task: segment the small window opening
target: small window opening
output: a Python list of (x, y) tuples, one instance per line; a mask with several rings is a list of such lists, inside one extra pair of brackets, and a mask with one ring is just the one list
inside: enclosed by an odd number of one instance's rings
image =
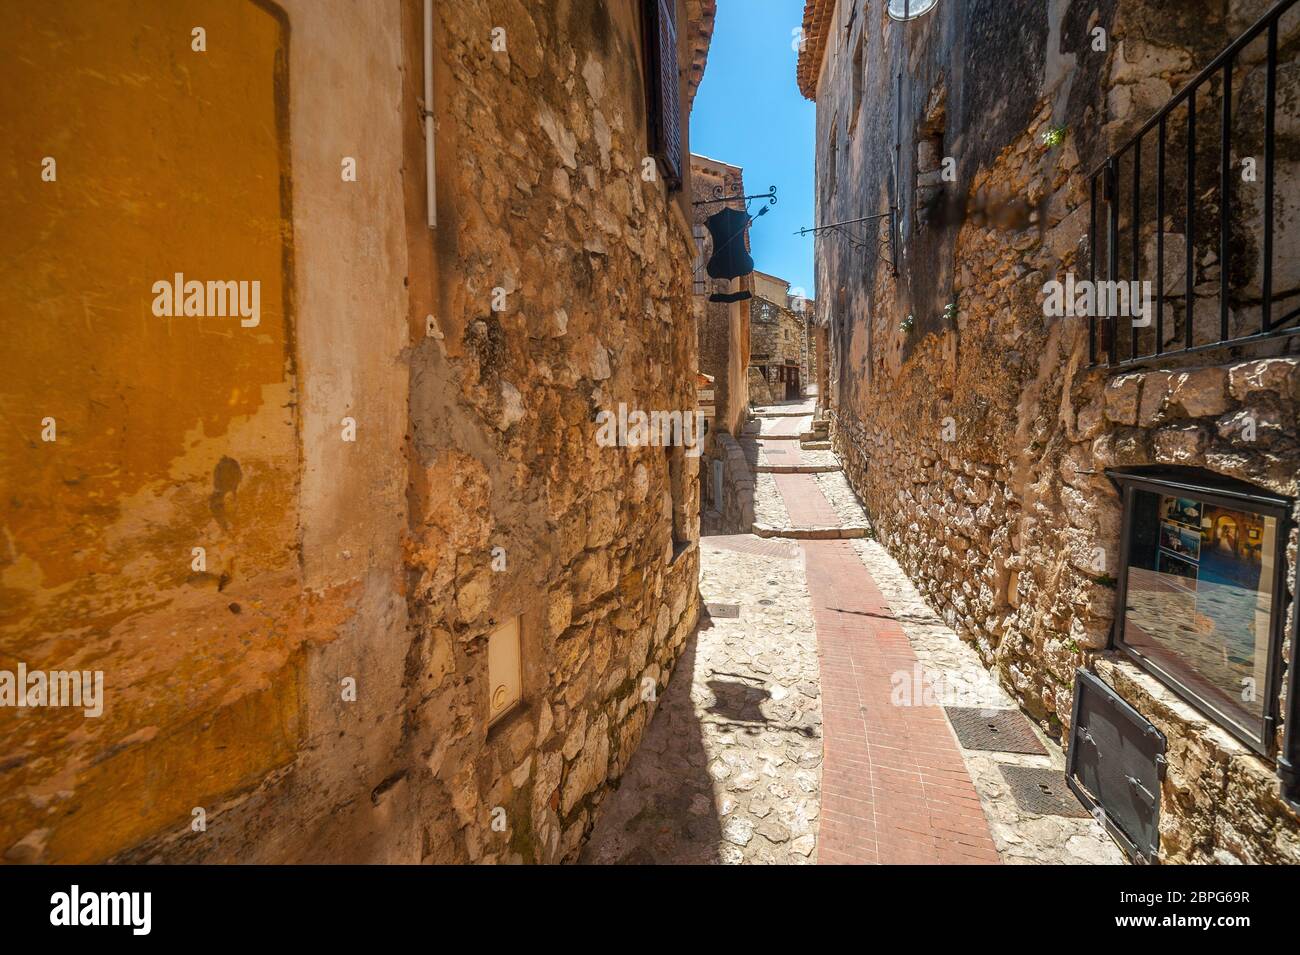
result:
[(694, 265), (694, 295), (707, 295), (708, 285), (708, 277), (705, 271), (706, 258), (706, 247), (708, 243), (706, 226), (698, 223), (693, 226), (693, 232), (697, 253)]
[[(689, 547), (690, 539), (687, 524), (685, 485), (685, 447), (679, 446), (670, 446), (665, 447), (668, 470), (669, 502), (671, 513), (672, 535), (672, 557), (673, 561)], [(694, 436), (695, 440), (700, 440), (699, 436)]]
[(848, 127), (850, 134), (855, 129), (861, 110), (865, 82), (864, 69), (864, 33), (860, 33), (856, 44), (851, 67), (852, 71), (851, 84), (851, 108)]
[(827, 155), (826, 196), (831, 197), (835, 194), (837, 174), (838, 126), (838, 116), (833, 121), (831, 130), (829, 147)]
[(946, 121), (946, 88), (940, 83), (931, 93), (927, 107), (925, 119), (919, 127), (917, 137), (915, 212), (918, 230), (933, 220), (943, 195), (944, 155), (944, 140)]

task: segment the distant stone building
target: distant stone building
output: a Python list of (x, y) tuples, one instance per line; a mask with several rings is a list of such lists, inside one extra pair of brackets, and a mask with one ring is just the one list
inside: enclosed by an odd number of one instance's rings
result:
[(806, 393), (818, 385), (819, 368), (815, 336), (817, 325), (816, 300), (792, 293), (789, 302), (789, 307), (802, 320), (804, 327), (802, 337), (803, 387)]
[[(436, 1), (428, 35), (420, 2), (150, 0), (123, 17), (79, 6), (35, 4), (9, 11), (0, 38), (6, 133), (35, 150), (0, 195), (8, 253), (0, 264), (0, 300), (10, 328), (0, 367), (0, 401), (16, 433), (0, 460), (0, 671), (101, 671), (103, 713), (51, 707), (0, 711), (0, 854), (6, 862), (548, 862), (575, 859), (605, 795), (627, 766), (698, 616), (697, 459), (678, 441), (639, 447), (599, 440), (601, 413), (692, 413), (696, 404), (688, 115), (713, 31), (713, 0)], [(260, 304), (238, 313), (160, 310), (155, 294), (174, 277), (259, 282)], [(41, 181), (40, 150), (53, 152), (58, 178)]]
[(807, 379), (807, 322), (801, 311), (796, 313), (788, 281), (756, 270), (754, 278), (755, 298), (751, 313), (750, 348), (750, 376), (752, 399), (756, 405), (801, 398)]
[[(1092, 796), (1138, 853), (1170, 862), (1300, 862), (1295, 584), (1300, 366), (1294, 333), (1300, 290), (1300, 132), (1292, 105), (1300, 94), (1300, 32), (1293, 4), (1246, 0), (1081, 0), (1017, 4), (1013, 17), (1002, 0), (942, 0), (922, 18), (902, 23), (888, 17), (885, 0), (808, 0), (796, 78), (817, 107), (817, 224), (856, 223), (818, 233), (816, 300), (828, 333), (827, 394), (833, 442), (880, 538), (945, 620), (966, 637), (1027, 712), (1070, 747), (1076, 689), (1122, 698), (1137, 714), (1118, 718), (1135, 751), (1167, 745), (1162, 764), (1148, 752), (1128, 782), (1105, 769), (1128, 764), (1089, 713), (1071, 757), (1106, 780)], [(1234, 56), (1196, 87), (1195, 128), (1179, 89), (1239, 38)], [(1271, 9), (1277, 28), (1276, 94), (1269, 95), (1268, 30), (1243, 34)], [(1079, 283), (1148, 282), (1127, 305), (1118, 287)], [(1228, 142), (1223, 141), (1224, 88), (1230, 88)]]
[(808, 323), (810, 380), (815, 384), (817, 395), (815, 407), (815, 413), (819, 420), (824, 418), (828, 407), (830, 359), (829, 352), (829, 335), (824, 313), (814, 306), (809, 312)]

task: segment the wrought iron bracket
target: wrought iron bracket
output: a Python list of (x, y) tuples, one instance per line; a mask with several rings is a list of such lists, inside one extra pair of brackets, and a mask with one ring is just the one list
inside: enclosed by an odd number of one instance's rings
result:
[(885, 239), (877, 241), (876, 253), (879, 259), (888, 265), (891, 275), (897, 276), (897, 240), (895, 235), (897, 227), (897, 209), (892, 206), (888, 212), (866, 216), (810, 227), (804, 227), (792, 234), (800, 236), (830, 232), (842, 235), (856, 252), (871, 248), (871, 241), (869, 237), (859, 236), (849, 227), (862, 223), (888, 219), (889, 225)]
[(738, 201), (743, 201), (747, 203), (752, 200), (761, 199), (767, 199), (769, 206), (777, 203), (776, 186), (769, 187), (769, 191), (765, 193), (744, 195), (737, 190), (730, 195), (722, 184), (713, 187), (712, 191), (714, 198), (692, 202), (692, 206), (697, 206)]

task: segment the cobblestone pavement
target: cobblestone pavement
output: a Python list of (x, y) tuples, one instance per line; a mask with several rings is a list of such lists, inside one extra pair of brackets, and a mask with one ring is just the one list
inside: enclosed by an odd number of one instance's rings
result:
[(581, 861), (589, 863), (811, 863), (815, 858), (822, 752), (819, 671), (811, 611), (798, 548), (791, 542), (740, 535), (701, 539), (701, 599), (714, 607), (685, 651), (642, 742), (616, 792), (608, 798)]
[(777, 485), (777, 479), (780, 475), (769, 473), (760, 473), (755, 475), (754, 510), (756, 523), (777, 527), (790, 527), (790, 517), (783, 497)]
[[(1092, 818), (1033, 813), (1018, 806), (1002, 772), (1003, 765), (1062, 770), (1061, 749), (1035, 728), (1046, 756), (963, 750), (940, 704), (896, 700), (900, 672), (938, 681), (943, 704), (1012, 711), (1014, 703), (983, 668), (976, 653), (935, 615), (883, 547), (871, 540), (798, 541), (741, 535), (701, 539), (701, 600), (713, 605), (683, 657), (617, 792), (606, 800), (582, 861), (596, 863), (891, 863), (1121, 863), (1125, 858)], [(865, 527), (869, 521), (840, 471), (815, 474), (756, 474), (759, 520), (783, 527), (807, 523)], [(780, 448), (787, 464), (811, 455), (795, 441), (757, 439), (751, 459), (773, 461), (768, 448)], [(807, 421), (786, 405), (769, 409), (762, 427), (807, 430)]]
[(862, 507), (842, 471), (815, 473), (814, 478), (818, 490), (835, 512), (840, 526), (865, 526), (868, 522)]

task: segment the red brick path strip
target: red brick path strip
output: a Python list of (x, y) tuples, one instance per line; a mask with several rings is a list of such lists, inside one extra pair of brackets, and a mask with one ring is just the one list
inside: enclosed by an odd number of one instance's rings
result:
[(842, 523), (838, 514), (820, 491), (815, 475), (800, 473), (779, 473), (774, 476), (778, 490), (785, 502), (791, 525), (795, 527), (822, 526), (837, 526)]
[(807, 416), (761, 419), (760, 432), (759, 437), (795, 437), (811, 428), (811, 415)]
[[(945, 864), (994, 863), (1000, 862), (978, 797), (942, 708), (934, 706), (896, 706), (891, 703), (892, 675), (901, 671), (912, 682), (917, 659), (904, 632), (851, 543), (841, 541), (803, 541), (821, 668), (824, 749), (818, 863)], [(839, 523), (839, 519), (809, 474), (775, 475), (793, 523)]]
[(783, 441), (777, 441), (765, 442), (760, 439), (759, 444), (769, 464), (776, 465), (797, 465), (802, 463), (802, 456), (800, 448), (797, 442)]

